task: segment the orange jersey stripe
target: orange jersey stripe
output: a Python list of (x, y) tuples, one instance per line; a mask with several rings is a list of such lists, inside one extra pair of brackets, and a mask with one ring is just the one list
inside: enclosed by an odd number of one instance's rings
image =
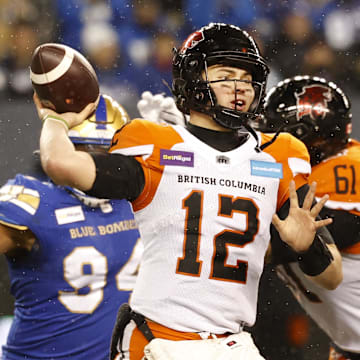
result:
[[(198, 333), (183, 332), (177, 331), (161, 325), (157, 323), (147, 320), (148, 325), (152, 332), (156, 339), (157, 338), (166, 339), (175, 341), (190, 340), (200, 340), (202, 339)], [(129, 352), (130, 354), (130, 360), (139, 360), (143, 359), (144, 353), (144, 347), (149, 343), (144, 336), (138, 328), (135, 328), (131, 336)], [(216, 337), (225, 337), (230, 334), (219, 334), (221, 335), (216, 335)], [(208, 337), (211, 338), (210, 334)]]
[[(140, 163), (143, 169), (145, 178), (145, 185), (143, 190), (139, 197), (132, 203), (134, 211), (140, 210), (148, 205), (152, 200), (162, 176), (165, 165), (160, 165), (160, 149), (170, 149), (176, 144), (183, 141), (179, 134), (169, 126), (156, 124), (152, 122), (141, 119), (135, 119), (125, 126), (118, 132), (114, 136), (109, 152), (113, 153), (128, 148), (134, 147), (138, 149), (144, 147), (144, 152), (143, 156), (136, 156), (137, 161)], [(151, 169), (156, 171), (150, 171)]]
[(351, 213), (355, 215), (360, 216), (360, 211), (352, 210), (353, 211), (348, 211)]
[(341, 250), (341, 252), (349, 254), (360, 254), (360, 244), (359, 242), (346, 248)]
[(319, 164), (313, 167), (310, 179), (312, 181), (316, 181), (318, 185), (317, 186), (316, 196), (321, 197), (326, 194), (329, 194), (330, 199), (326, 206), (336, 209), (340, 209), (352, 211), (357, 215), (360, 211), (360, 171), (358, 170), (360, 166), (360, 142), (353, 140), (351, 140), (345, 150), (337, 155), (327, 159)]
[[(311, 171), (310, 162), (309, 164), (310, 158), (306, 146), (299, 140), (287, 133), (280, 133), (277, 139), (270, 145), (263, 150), (271, 155), (276, 161), (283, 164), (283, 177), (280, 181), (278, 193), (278, 197), (277, 210), (279, 210), (289, 197), (289, 184), (292, 179), (295, 181), (296, 190), (308, 182), (308, 176)], [(265, 134), (261, 133), (261, 143), (263, 144), (268, 142), (273, 138), (274, 134)]]

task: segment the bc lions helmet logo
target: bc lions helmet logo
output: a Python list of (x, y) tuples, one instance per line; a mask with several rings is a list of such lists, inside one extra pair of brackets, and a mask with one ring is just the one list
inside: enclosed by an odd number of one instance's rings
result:
[(184, 42), (181, 48), (180, 52), (183, 53), (188, 49), (190, 49), (194, 47), (200, 42), (204, 40), (204, 35), (202, 31), (196, 31), (190, 35)]
[(304, 86), (302, 93), (296, 93), (295, 95), (297, 99), (297, 119), (300, 120), (303, 116), (309, 115), (313, 121), (314, 120), (320, 117), (322, 120), (329, 111), (328, 107), (328, 103), (332, 98), (330, 89), (324, 86), (318, 85)]

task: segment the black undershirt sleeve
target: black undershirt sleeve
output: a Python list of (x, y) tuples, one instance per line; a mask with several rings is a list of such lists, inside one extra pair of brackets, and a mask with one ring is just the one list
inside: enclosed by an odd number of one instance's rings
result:
[(92, 188), (86, 194), (100, 198), (125, 199), (132, 201), (136, 199), (141, 193), (145, 184), (145, 180), (143, 170), (139, 162), (133, 156), (126, 156), (119, 154), (97, 153), (90, 153), (96, 165), (96, 178)]
[[(282, 241), (279, 234), (272, 224), (270, 229), (271, 233), (271, 241), (272, 263), (275, 265), (281, 264), (285, 264), (291, 262), (296, 262), (298, 259), (298, 254), (293, 250), (287, 244)], [(321, 227), (317, 232), (317, 236), (321, 237), (324, 242), (328, 244), (333, 244), (334, 240), (327, 227)], [(298, 200), (300, 206), (302, 206), (306, 195), (309, 189), (309, 185), (305, 184), (297, 190)], [(279, 210), (277, 214), (280, 219), (285, 219), (289, 212), (290, 204), (290, 200), (288, 199)], [(319, 219), (324, 217), (318, 217)]]
[(360, 216), (356, 215), (344, 210), (337, 210), (331, 209), (324, 207), (320, 213), (321, 218), (332, 218), (333, 222), (329, 225), (327, 227), (332, 235), (339, 250), (341, 250), (357, 243), (360, 242)]

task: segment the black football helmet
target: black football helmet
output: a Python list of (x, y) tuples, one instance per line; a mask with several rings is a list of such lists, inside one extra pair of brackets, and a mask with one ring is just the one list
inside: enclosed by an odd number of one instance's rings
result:
[(349, 99), (339, 87), (334, 83), (319, 77), (303, 76), (298, 75), (292, 78), (285, 79), (279, 83), (269, 91), (265, 99), (265, 107), (264, 115), (257, 127), (259, 131), (268, 132), (288, 132), (304, 142), (308, 149), (310, 156), (312, 165), (316, 164), (340, 151), (348, 142), (351, 132), (351, 105)]
[[(237, 129), (243, 126), (247, 126), (262, 112), (266, 84), (269, 68), (261, 56), (257, 45), (252, 37), (245, 31), (236, 26), (218, 23), (212, 23), (192, 33), (185, 41), (180, 49), (174, 49), (172, 90), (178, 109), (188, 115), (191, 109), (209, 115), (218, 123), (226, 128)], [(255, 98), (248, 111), (244, 112), (234, 109), (226, 108), (218, 105), (216, 97), (211, 87), (211, 83), (208, 79), (207, 69), (214, 64), (219, 64), (249, 70), (252, 75), (252, 85), (255, 91)], [(235, 88), (238, 80), (233, 80)]]

